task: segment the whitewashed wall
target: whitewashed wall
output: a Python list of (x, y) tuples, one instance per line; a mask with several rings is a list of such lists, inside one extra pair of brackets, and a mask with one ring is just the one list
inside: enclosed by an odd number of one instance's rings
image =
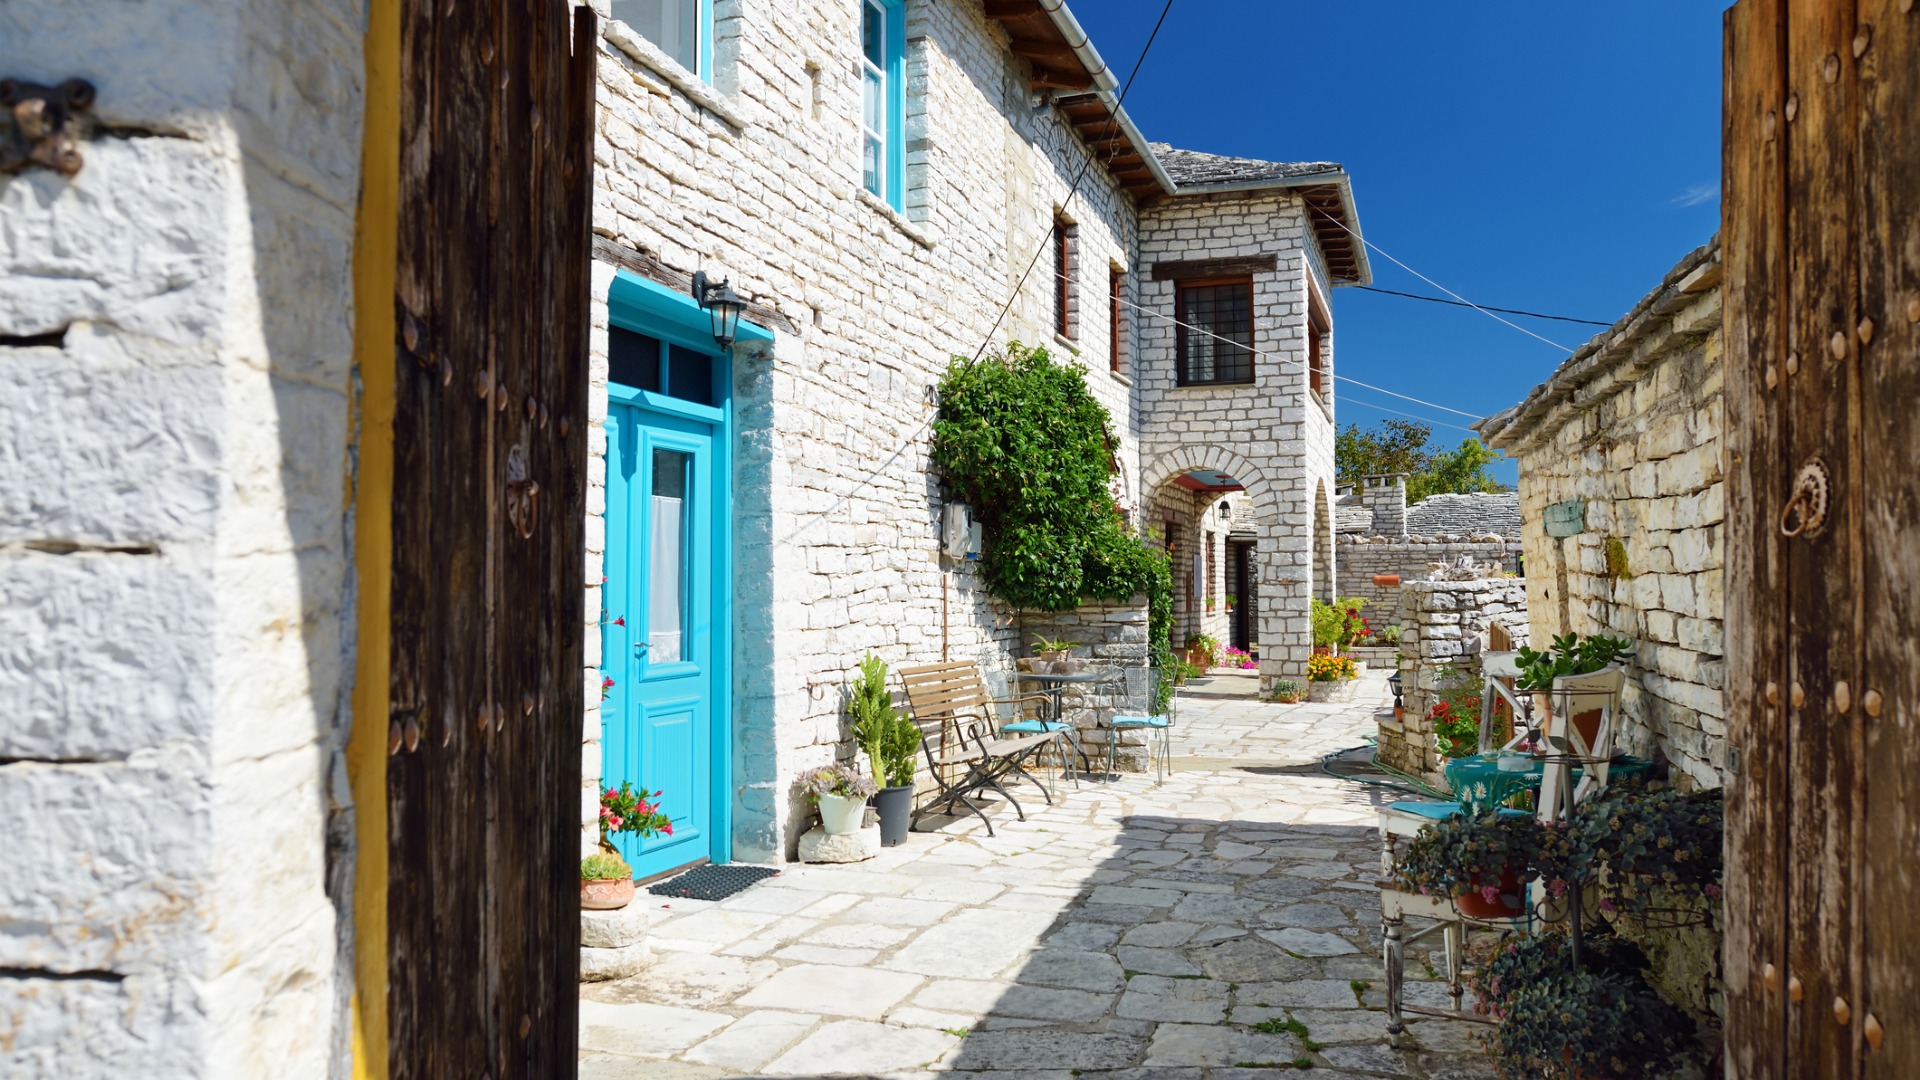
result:
[[(1134, 211), (1100, 167), (1091, 168), (1066, 213), (1078, 226), (1082, 330), (1074, 343), (1053, 338), (1050, 228), (1085, 157), (1084, 147), (1056, 114), (1031, 107), (1025, 64), (1006, 53), (1004, 36), (973, 4), (909, 3), (909, 213), (898, 214), (862, 191), (858, 169), (858, 5), (825, 1), (779, 5), (719, 3), (713, 87), (702, 86), (619, 25), (611, 25), (602, 62), (594, 228), (599, 234), (656, 257), (674, 270), (730, 276), (735, 290), (790, 317), (800, 333), (779, 335), (770, 352), (735, 351), (737, 560), (735, 858), (768, 861), (790, 853), (801, 821), (785, 787), (796, 771), (830, 761), (841, 745), (843, 688), (869, 648), (892, 665), (942, 660), (944, 592), (946, 656), (1004, 668), (1020, 646), (1015, 614), (989, 601), (972, 572), (944, 570), (937, 555), (939, 491), (927, 465), (933, 388), (953, 355), (1016, 339), (1069, 357), (1076, 346), (1087, 355), (1089, 385), (1113, 416), (1129, 478), (1139, 472), (1131, 385), (1108, 371), (1107, 268), (1133, 263)], [(605, 268), (595, 276), (594, 393), (596, 424), (605, 416)], [(597, 519), (589, 524), (588, 614), (598, 614), (604, 531)], [(587, 716), (583, 825), (598, 767), (599, 714)], [(604, 465), (595, 457), (591, 513), (604, 508)], [(597, 664), (598, 631), (590, 627), (588, 664)], [(1009, 294), (1016, 300), (997, 330), (992, 323)]]
[[(344, 1068), (345, 944), (334, 901), (350, 888), (344, 766), (351, 589), (346, 515), (351, 387), (350, 249), (359, 183), (363, 5), (349, 0), (254, 6), (230, 0), (162, 0), (104, 8), (49, 0), (0, 4), (0, 73), (47, 83), (83, 76), (98, 86), (97, 127), (81, 146), (86, 165), (72, 180), (36, 168), (0, 182), (0, 763), (7, 849), (0, 881), (0, 1076), (323, 1077)], [(21, 348), (17, 337), (49, 334), (59, 342)]]

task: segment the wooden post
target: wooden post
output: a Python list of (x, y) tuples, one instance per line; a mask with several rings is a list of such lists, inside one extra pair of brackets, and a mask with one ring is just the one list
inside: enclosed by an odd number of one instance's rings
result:
[(400, 228), (395, 293), (397, 402), (394, 436), (390, 766), (388, 770), (390, 1071), (392, 1077), (570, 1077), (576, 1073), (578, 936), (577, 866), (583, 671), (590, 155), (597, 41), (592, 13), (560, 0), (485, 0), (479, 3), (406, 5), (401, 21)]
[(1801, 0), (1743, 0), (1727, 15), (1723, 228), (1727, 405), (1729, 789), (1727, 851), (1728, 1074), (1742, 1077), (1903, 1076), (1920, 1054), (1920, 937), (1908, 912), (1920, 875), (1920, 738), (1913, 725), (1920, 686), (1920, 544), (1919, 426), (1912, 417), (1920, 397), (1920, 125), (1920, 18), (1911, 0), (1863, 0), (1850, 6)]

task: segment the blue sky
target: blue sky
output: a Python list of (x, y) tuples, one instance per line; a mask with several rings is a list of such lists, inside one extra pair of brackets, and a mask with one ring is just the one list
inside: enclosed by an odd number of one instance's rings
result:
[[(1611, 0), (1606, 4), (1348, 2), (1335, 4), (1272, 0), (1176, 0), (1125, 105), (1147, 137), (1195, 150), (1273, 160), (1340, 161), (1351, 174), (1363, 233), (1392, 256), (1476, 303), (1607, 321), (1617, 319), (1718, 227), (1722, 3), (1711, 0)], [(1485, 415), (1514, 403), (1601, 328), (1513, 317), (1513, 321), (1567, 348), (1559, 350), (1469, 310), (1339, 288), (1334, 295), (1336, 373)], [(1080, 0), (1073, 10), (1123, 83), (1165, 0)], [(1464, 425), (1470, 420), (1341, 384), (1339, 420), (1368, 426), (1387, 415), (1369, 403)], [(1438, 290), (1371, 252), (1375, 286), (1432, 296)], [(1435, 441), (1450, 446), (1469, 433), (1435, 425)], [(1495, 475), (1512, 484), (1515, 466), (1503, 461)]]

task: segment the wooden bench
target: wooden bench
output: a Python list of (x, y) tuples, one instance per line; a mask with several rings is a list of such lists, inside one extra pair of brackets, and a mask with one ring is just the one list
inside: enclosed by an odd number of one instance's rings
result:
[(997, 708), (1002, 705), (1044, 709), (1048, 703), (1046, 695), (1034, 694), (1004, 699), (992, 698), (979, 667), (971, 662), (950, 662), (898, 668), (899, 673), (932, 777), (941, 792), (925, 809), (945, 805), (950, 813), (956, 803), (963, 804), (985, 822), (990, 836), (994, 834), (992, 823), (971, 796), (990, 789), (1006, 799), (1023, 821), (1024, 810), (999, 781), (1018, 777), (1034, 784), (1051, 805), (1051, 795), (1043, 783), (1023, 768), (1024, 761), (1061, 737), (1058, 731), (1004, 738), (998, 730)]

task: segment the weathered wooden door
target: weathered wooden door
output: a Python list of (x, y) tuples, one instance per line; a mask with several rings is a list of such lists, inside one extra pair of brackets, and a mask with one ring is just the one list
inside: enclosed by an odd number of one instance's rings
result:
[(1920, 1064), (1920, 754), (1920, 314), (1920, 12), (1911, 0), (1743, 0), (1727, 14), (1723, 226), (1728, 413), (1727, 695), (1733, 774), (1729, 783), (1727, 931), (1729, 1077), (1913, 1077)]
[(392, 1077), (567, 1077), (575, 1075), (583, 671), (590, 155), (596, 39), (591, 12), (560, 0), (415, 1), (403, 7), (393, 543), (389, 819), (389, 1060)]

